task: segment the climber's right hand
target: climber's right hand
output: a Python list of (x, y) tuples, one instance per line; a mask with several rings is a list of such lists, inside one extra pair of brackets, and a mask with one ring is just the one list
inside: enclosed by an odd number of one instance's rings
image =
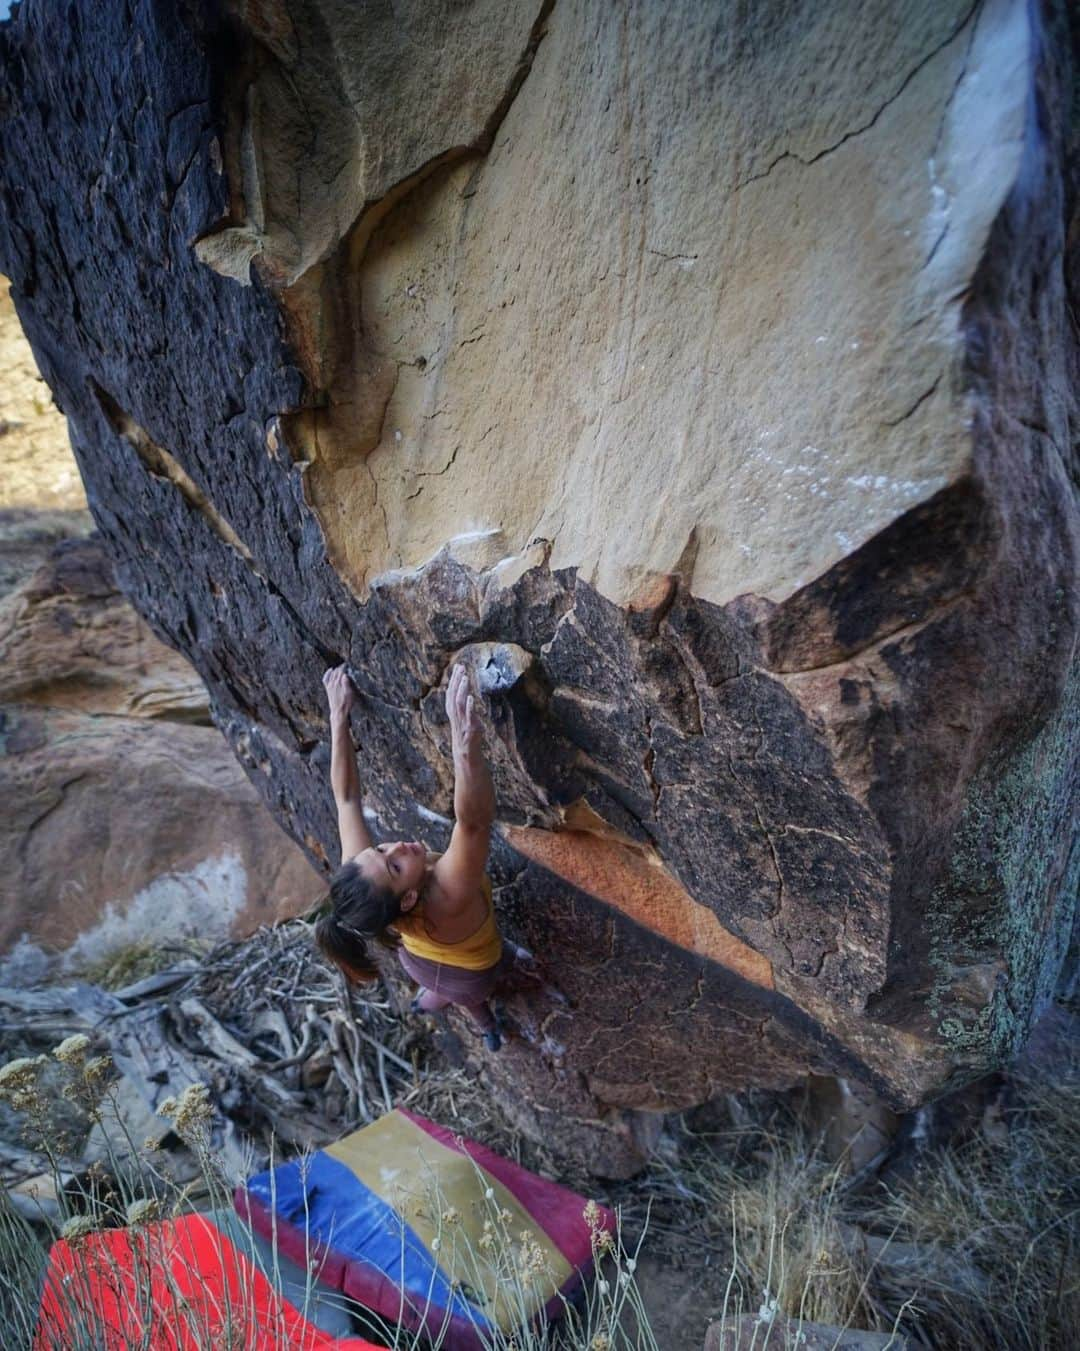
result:
[(354, 703), (355, 691), (347, 671), (347, 667), (343, 664), (336, 667), (329, 668), (325, 671), (322, 679), (326, 691), (331, 719), (346, 719)]

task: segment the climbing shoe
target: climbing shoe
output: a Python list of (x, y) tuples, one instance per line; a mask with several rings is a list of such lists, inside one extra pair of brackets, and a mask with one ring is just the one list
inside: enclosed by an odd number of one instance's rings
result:
[(495, 1000), (490, 1005), (495, 1024), (493, 1029), (483, 1034), (483, 1040), (486, 1047), (495, 1053), (502, 1047), (505, 1030), (505, 1011), (501, 1001)]

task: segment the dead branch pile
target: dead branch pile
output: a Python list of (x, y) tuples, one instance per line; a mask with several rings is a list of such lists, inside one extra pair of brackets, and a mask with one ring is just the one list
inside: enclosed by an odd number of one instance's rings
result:
[[(217, 1112), (211, 1143), (225, 1169), (235, 1178), (266, 1165), (270, 1155), (322, 1145), (419, 1094), (426, 1057), (426, 1031), (399, 1019), (379, 987), (350, 988), (338, 971), (323, 962), (312, 944), (310, 924), (298, 920), (258, 931), (247, 939), (223, 944), (198, 961), (189, 959), (112, 993), (84, 983), (37, 990), (0, 989), (1, 1058), (47, 1050), (66, 1036), (81, 1031), (110, 1053), (121, 1078), (110, 1089), (129, 1137), (140, 1144), (150, 1135), (167, 1148), (178, 1143), (157, 1108), (195, 1082), (207, 1085)], [(2, 1183), (9, 1188), (24, 1179), (33, 1157), (24, 1151), (0, 1152)], [(99, 1126), (87, 1137), (80, 1161), (103, 1157)]]
[(230, 1081), (220, 1102), (227, 1112), (247, 1114), (248, 1133), (268, 1139), (270, 1134), (299, 1145), (325, 1141), (344, 1128), (370, 1122), (415, 1088), (420, 1076), (421, 1038), (398, 1017), (377, 986), (351, 988), (339, 972), (322, 961), (313, 946), (310, 926), (301, 920), (260, 930), (251, 939), (219, 946), (170, 996), (166, 1010), (170, 1039), (196, 1057), (210, 1058), (228, 1069)]

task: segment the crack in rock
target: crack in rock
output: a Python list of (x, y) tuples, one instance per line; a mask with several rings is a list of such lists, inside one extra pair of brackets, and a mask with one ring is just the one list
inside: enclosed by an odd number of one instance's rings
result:
[(885, 111), (900, 98), (912, 82), (927, 65), (956, 39), (980, 9), (983, 0), (975, 1), (951, 32), (923, 58), (916, 65), (903, 80), (895, 93), (886, 100), (864, 124), (846, 133), (833, 143), (808, 158), (803, 157), (794, 151), (786, 150), (779, 155), (763, 170), (736, 184), (731, 191), (733, 196), (752, 183), (768, 177), (774, 168), (785, 160), (792, 160), (805, 167), (813, 165), (834, 152), (846, 143), (873, 128)]

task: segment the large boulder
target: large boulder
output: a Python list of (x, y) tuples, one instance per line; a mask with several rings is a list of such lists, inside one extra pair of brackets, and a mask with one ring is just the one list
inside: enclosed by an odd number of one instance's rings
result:
[(157, 639), (117, 589), (100, 539), (68, 539), (57, 544), (30, 579), (0, 602), (0, 871), (7, 880), (0, 912), (0, 954), (21, 940), (62, 953), (67, 964), (95, 961), (126, 945), (234, 935), (309, 906), (320, 892), (320, 881), (299, 849), (276, 827), (208, 715), (207, 693), (188, 662)]
[(110, 562), (100, 538), (74, 538), (55, 543), (29, 579), (0, 601), (0, 704), (31, 704), (100, 716), (155, 719), (209, 725), (208, 696), (192, 667), (181, 655), (160, 641), (117, 589)]
[(493, 866), (504, 922), (543, 958), (558, 990), (518, 1000), (523, 1037), (489, 1071), (525, 1125), (615, 1173), (637, 1165), (654, 1114), (750, 1084), (783, 1084), (810, 1068), (855, 1079), (904, 1108), (1008, 1058), (1055, 987), (1070, 939), (1080, 884), (1077, 427), (1076, 216), (1075, 38), (1065, 0), (809, 4), (425, 3), (357, 7), (339, 0), (66, 6), (27, 1), (0, 34), (0, 260), (40, 366), (66, 413), (91, 507), (127, 593), (161, 636), (189, 656), (209, 689), (214, 719), (281, 822), (324, 869), (336, 860), (321, 670), (346, 660), (361, 694), (354, 721), (370, 817), (381, 832), (445, 841), (453, 794), (442, 696), (451, 663), (468, 662), (483, 700), (501, 813)]

